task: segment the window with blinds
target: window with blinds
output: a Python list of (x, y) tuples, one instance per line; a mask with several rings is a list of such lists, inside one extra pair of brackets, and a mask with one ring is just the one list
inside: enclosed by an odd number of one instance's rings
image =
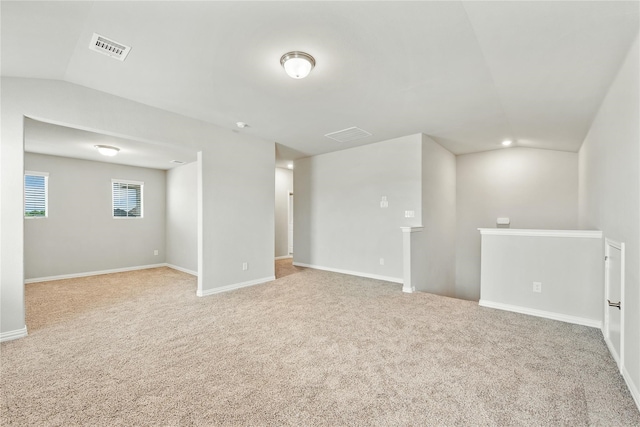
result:
[(24, 214), (25, 218), (46, 218), (48, 215), (48, 173), (41, 172), (25, 171), (24, 180)]
[(113, 218), (143, 218), (143, 182), (120, 180), (113, 179), (112, 184)]

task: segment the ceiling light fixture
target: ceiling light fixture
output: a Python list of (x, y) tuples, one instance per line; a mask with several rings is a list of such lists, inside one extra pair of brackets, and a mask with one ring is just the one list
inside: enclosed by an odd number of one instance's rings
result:
[(513, 141), (511, 140), (504, 140), (502, 143), (502, 145), (506, 147), (506, 146), (510, 146), (511, 145)]
[(315, 59), (310, 55), (304, 52), (297, 51), (293, 51), (285, 54), (281, 57), (280, 62), (287, 74), (294, 79), (301, 79), (306, 77), (315, 66)]
[(116, 155), (117, 155), (120, 150), (119, 148), (113, 146), (105, 145), (95, 145), (94, 147), (98, 150), (101, 155), (112, 157)]
[(247, 127), (249, 127), (249, 125), (247, 123), (239, 121), (240, 122), (236, 122), (236, 126), (239, 128), (243, 129)]

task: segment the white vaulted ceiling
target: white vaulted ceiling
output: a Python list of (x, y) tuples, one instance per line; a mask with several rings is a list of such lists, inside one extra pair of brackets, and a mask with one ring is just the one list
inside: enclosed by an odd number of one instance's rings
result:
[[(639, 29), (639, 2), (586, 1), (582, 2), (189, 2), (18, 2), (2, 1), (2, 75), (64, 80), (212, 123), (231, 130), (239, 120), (251, 126), (240, 131), (281, 144), (281, 155), (290, 158), (318, 154), (421, 132), (429, 135), (456, 154), (498, 149), (503, 138), (515, 139), (520, 146), (577, 151), (603, 98)], [(280, 55), (292, 50), (302, 50), (313, 55), (318, 63), (307, 79), (289, 79), (279, 64)], [(88, 44), (94, 32), (133, 47), (124, 63), (88, 50)], [(354, 126), (369, 131), (373, 136), (348, 143), (335, 142), (323, 135)]]

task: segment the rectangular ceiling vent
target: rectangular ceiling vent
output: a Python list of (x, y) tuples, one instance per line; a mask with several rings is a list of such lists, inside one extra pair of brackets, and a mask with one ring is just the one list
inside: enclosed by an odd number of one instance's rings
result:
[(94, 51), (101, 53), (121, 61), (125, 60), (131, 48), (118, 42), (109, 39), (94, 32), (93, 34), (89, 48)]
[(356, 140), (364, 138), (372, 135), (372, 134), (357, 127), (351, 127), (346, 129), (327, 134), (325, 136), (336, 141), (341, 142), (347, 142)]

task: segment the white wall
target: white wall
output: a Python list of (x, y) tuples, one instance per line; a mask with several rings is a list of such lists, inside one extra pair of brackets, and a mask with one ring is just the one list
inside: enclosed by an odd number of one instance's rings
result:
[(422, 134), (422, 224), (425, 230), (416, 235), (424, 242), (424, 258), (419, 262), (424, 265), (426, 282), (422, 285), (418, 285), (415, 289), (446, 296), (455, 296), (455, 259), (456, 219), (456, 159), (454, 155), (427, 136)]
[(639, 78), (639, 45), (637, 37), (625, 61), (607, 94), (579, 151), (580, 173), (580, 200), (579, 207), (581, 227), (601, 229), (606, 237), (626, 244), (625, 284), (625, 350), (626, 378), (631, 384), (636, 400), (640, 406), (640, 299), (640, 185)]
[[(38, 120), (161, 145), (184, 144), (201, 152), (202, 185), (199, 189), (202, 209), (199, 213), (200, 256), (204, 260), (199, 265), (198, 288), (203, 292), (229, 285), (266, 280), (274, 276), (274, 196), (273, 173), (275, 166), (275, 144), (203, 122), (69, 83), (59, 81), (2, 77), (0, 167), (0, 290), (2, 297), (0, 304), (0, 339), (21, 336), (25, 331), (24, 294), (23, 195), (23, 147), (24, 133), (23, 118), (27, 116)], [(250, 268), (246, 272), (241, 269), (242, 262), (249, 262)], [(229, 250), (229, 242), (234, 242), (234, 251)]]
[[(421, 225), (421, 157), (422, 135), (414, 135), (387, 141), (303, 159), (296, 161), (294, 172), (294, 263), (390, 278), (400, 281), (403, 275), (401, 226)], [(381, 196), (387, 196), (388, 208), (380, 208)], [(405, 210), (415, 210), (415, 218), (404, 218)], [(380, 265), (379, 258), (384, 258), (386, 264)]]
[[(275, 189), (274, 185), (275, 147), (273, 143), (264, 142), (260, 144), (244, 143), (234, 143), (232, 147), (220, 151), (218, 156), (205, 156), (202, 166), (204, 203), (203, 215), (205, 220), (204, 231), (211, 233), (209, 238), (204, 240), (204, 272), (198, 277), (203, 281), (205, 286), (201, 291), (205, 294), (219, 287), (273, 280), (274, 276), (274, 211)], [(245, 261), (248, 265), (248, 270), (242, 271), (242, 265)]]
[[(568, 231), (549, 234), (547, 230), (505, 230), (492, 228), (483, 230), (482, 238), (481, 305), (540, 316), (595, 327), (602, 327), (602, 304), (603, 284), (601, 280), (603, 265), (602, 237), (600, 232)], [(533, 282), (541, 282), (541, 293), (533, 292)]]
[[(48, 190), (48, 217), (24, 219), (25, 279), (30, 279), (165, 263), (165, 171), (30, 153), (25, 153), (25, 170), (49, 173)], [(111, 181), (115, 179), (143, 181), (143, 218), (113, 218)], [(159, 256), (153, 255), (157, 248)]]
[(197, 161), (189, 164), (171, 169), (166, 172), (166, 262), (172, 266), (197, 274), (198, 266), (197, 241)]
[(480, 296), (480, 235), (477, 228), (495, 228), (497, 217), (510, 217), (511, 228), (526, 229), (576, 229), (578, 224), (578, 154), (574, 153), (514, 147), (492, 151), (457, 156), (457, 231), (456, 254), (456, 297), (477, 301)]
[(280, 168), (276, 168), (275, 171), (275, 256), (280, 257), (289, 255), (288, 246), (288, 229), (289, 193), (293, 191), (293, 171), (288, 169)]

